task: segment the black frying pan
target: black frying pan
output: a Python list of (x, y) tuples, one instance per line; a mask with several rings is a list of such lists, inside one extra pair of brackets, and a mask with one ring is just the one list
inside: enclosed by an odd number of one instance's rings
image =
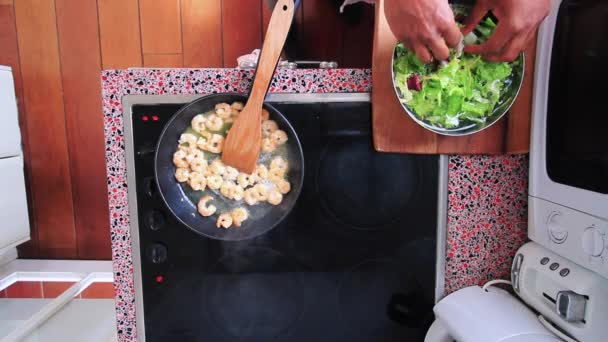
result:
[[(177, 148), (179, 137), (190, 125), (192, 118), (196, 115), (214, 110), (216, 104), (222, 102), (231, 103), (236, 101), (247, 102), (247, 96), (233, 93), (207, 95), (198, 99), (180, 109), (166, 125), (159, 139), (156, 151), (155, 162), (155, 174), (160, 193), (165, 203), (175, 217), (183, 224), (192, 230), (206, 237), (223, 240), (243, 240), (253, 238), (270, 230), (282, 221), (291, 210), (300, 194), (303, 181), (304, 167), (303, 152), (298, 138), (293, 128), (284, 116), (277, 110), (270, 105), (264, 104), (265, 108), (269, 111), (271, 119), (277, 122), (278, 126), (288, 134), (287, 150), (287, 159), (289, 163), (289, 169), (287, 179), (291, 184), (291, 191), (284, 196), (282, 202), (277, 206), (273, 206), (267, 203), (261, 203), (254, 206), (242, 205), (249, 210), (259, 210), (258, 206), (267, 206), (270, 210), (257, 219), (247, 219), (240, 228), (235, 226), (225, 229), (216, 227), (216, 221), (218, 213), (210, 217), (203, 217), (197, 211), (196, 202), (192, 202), (174, 176), (176, 169), (172, 161), (173, 155)], [(213, 194), (216, 198), (221, 195)]]

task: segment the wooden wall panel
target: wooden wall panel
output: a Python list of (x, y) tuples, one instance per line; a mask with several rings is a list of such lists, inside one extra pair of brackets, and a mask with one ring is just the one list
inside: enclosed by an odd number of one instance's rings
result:
[(143, 54), (176, 54), (182, 52), (182, 46), (180, 8), (180, 0), (139, 0), (139, 8), (141, 24), (142, 48)]
[(72, 191), (66, 135), (66, 126), (63, 101), (54, 0), (20, 0), (15, 3), (15, 9), (21, 67), (23, 80), (25, 109), (28, 116), (28, 135), (31, 166), (31, 174), (30, 185), (33, 190), (34, 216), (38, 233), (40, 257), (51, 257), (59, 255), (66, 258), (73, 258), (77, 256), (76, 236), (72, 202)]
[(301, 59), (329, 61), (334, 61), (338, 62), (339, 66), (343, 67), (342, 53), (344, 44), (343, 37), (343, 18), (340, 17), (339, 8), (341, 1), (327, 0), (306, 0), (302, 2), (303, 10), (303, 43), (301, 49)]
[(343, 37), (342, 64), (347, 67), (358, 68), (367, 68), (371, 65), (373, 45), (373, 38), (374, 16), (375, 14), (374, 7), (364, 3), (358, 3), (351, 6), (347, 6), (342, 14), (344, 23), (342, 27), (343, 33)]
[(142, 66), (142, 58), (140, 28), (139, 11), (138, 0), (98, 0), (98, 13), (101, 44), (102, 62), (103, 69), (137, 67)]
[(222, 10), (221, 1), (213, 0), (202, 1), (196, 0), (182, 0), (181, 3), (183, 54), (183, 63), (185, 67), (223, 67), (222, 21)]
[(255, 49), (262, 47), (262, 0), (250, 0), (246, 1), (238, 0), (222, 0), (223, 56), (223, 63), (224, 67), (235, 67), (239, 56), (249, 53)]
[(144, 54), (144, 67), (157, 67), (161, 68), (182, 67), (183, 65), (183, 54)]
[(101, 87), (99, 79), (101, 68), (101, 61), (96, 1), (92, 0), (77, 1), (67, 0), (56, 0), (57, 23), (59, 38), (63, 91), (73, 191), (72, 190), (79, 259), (111, 259), (110, 242), (110, 233), (105, 164), (105, 139), (103, 133), (103, 117), (101, 109)]
[(30, 255), (35, 255), (38, 253), (37, 244), (37, 236), (36, 223), (33, 212), (33, 204), (30, 185), (31, 174), (30, 169), (29, 147), (27, 135), (27, 120), (24, 107), (23, 96), (23, 90), (17, 38), (14, 8), (11, 0), (1, 0), (0, 5), (0, 65), (6, 65), (11, 67), (13, 75), (19, 115), (19, 123), (21, 132), (23, 153), (24, 153), (24, 167), (26, 186), (29, 191), (27, 192), (28, 208), (30, 218), (31, 236), (31, 240), (19, 247), (20, 253), (23, 252)]

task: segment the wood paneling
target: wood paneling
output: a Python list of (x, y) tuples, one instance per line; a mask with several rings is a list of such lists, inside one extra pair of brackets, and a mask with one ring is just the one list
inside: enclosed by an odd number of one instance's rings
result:
[(98, 0), (98, 11), (101, 46), (103, 68), (106, 69), (135, 67), (142, 66), (141, 38), (140, 33), (139, 8), (137, 0)]
[(182, 52), (180, 4), (180, 0), (139, 0), (141, 26), (142, 46), (142, 50), (143, 54), (176, 54)]
[[(26, 186), (31, 191), (30, 185), (31, 174), (30, 170), (29, 145), (27, 137), (27, 118), (24, 107), (22, 79), (21, 74), (14, 9), (11, 1), (4, 1), (0, 8), (0, 65), (9, 65), (12, 69), (19, 112), (19, 122), (22, 139), (22, 145), (24, 156), (24, 167)], [(35, 256), (38, 252), (36, 223), (33, 212), (34, 204), (31, 196), (32, 192), (27, 190), (28, 209), (30, 218), (31, 235), (32, 239), (19, 247), (19, 250)]]
[(349, 67), (360, 68), (366, 68), (371, 65), (373, 40), (374, 12), (374, 7), (364, 3), (358, 3), (351, 6), (347, 6), (344, 11), (343, 30), (343, 35), (342, 64)]
[(182, 0), (181, 3), (183, 54), (183, 65), (186, 67), (219, 67), (223, 66), (222, 24), (221, 7), (221, 1)]
[(223, 56), (223, 65), (226, 67), (235, 67), (237, 64), (237, 58), (242, 55), (247, 54), (257, 48), (261, 48), (262, 44), (262, 6), (262, 1), (222, 0)]
[(164, 68), (177, 67), (183, 67), (183, 58), (182, 54), (144, 54), (144, 67), (160, 67)]
[(22, 77), (23, 81), (25, 110), (28, 116), (28, 135), (31, 166), (31, 175), (30, 184), (33, 189), (34, 215), (38, 232), (39, 250), (40, 256), (47, 257), (59, 256), (72, 259), (77, 256), (76, 236), (72, 200), (72, 192), (66, 133), (66, 126), (64, 110), (54, 0), (20, 0), (15, 3), (15, 9)]
[(339, 8), (341, 1), (325, 0), (307, 0), (302, 2), (303, 10), (303, 44), (301, 48), (302, 59), (329, 61), (336, 61), (341, 66), (343, 66), (342, 53), (344, 45), (344, 27), (343, 20), (345, 19), (340, 17)]
[(42, 286), (42, 282), (17, 282), (6, 288), (6, 298), (43, 298)]
[(105, 139), (103, 135), (103, 116), (101, 110), (101, 88), (99, 78), (101, 63), (96, 1), (88, 1), (56, 0), (57, 22), (62, 72), (63, 95), (67, 127), (68, 147), (70, 155), (70, 167), (73, 189), (72, 194), (77, 234), (78, 257), (89, 259), (109, 259), (111, 255), (109, 248), (110, 243), (110, 235), (105, 164)]

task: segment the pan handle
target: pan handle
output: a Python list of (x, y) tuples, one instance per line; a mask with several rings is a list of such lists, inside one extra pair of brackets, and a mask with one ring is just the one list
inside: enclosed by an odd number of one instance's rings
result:
[(272, 13), (265, 38), (263, 44), (254, 78), (254, 82), (247, 106), (254, 105), (254, 108), (261, 108), (276, 67), (293, 19), (295, 8), (294, 0), (278, 0)]

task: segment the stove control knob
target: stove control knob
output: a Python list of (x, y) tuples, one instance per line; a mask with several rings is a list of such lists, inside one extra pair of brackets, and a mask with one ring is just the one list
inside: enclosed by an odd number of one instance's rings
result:
[(150, 229), (154, 231), (157, 231), (161, 229), (164, 225), (166, 221), (164, 214), (159, 211), (155, 210), (150, 212), (145, 216), (145, 225)]
[(550, 239), (557, 244), (561, 244), (565, 242), (568, 236), (568, 231), (564, 226), (561, 218), (562, 214), (559, 212), (555, 211), (548, 215), (547, 222), (547, 228)]
[(167, 247), (159, 243), (155, 243), (151, 245), (146, 249), (146, 255), (149, 260), (155, 264), (160, 264), (166, 261), (168, 256), (167, 249)]
[(586, 253), (591, 256), (596, 257), (600, 256), (604, 250), (605, 246), (604, 245), (603, 235), (599, 229), (595, 227), (588, 227), (584, 232), (582, 238), (582, 247), (585, 252)]

